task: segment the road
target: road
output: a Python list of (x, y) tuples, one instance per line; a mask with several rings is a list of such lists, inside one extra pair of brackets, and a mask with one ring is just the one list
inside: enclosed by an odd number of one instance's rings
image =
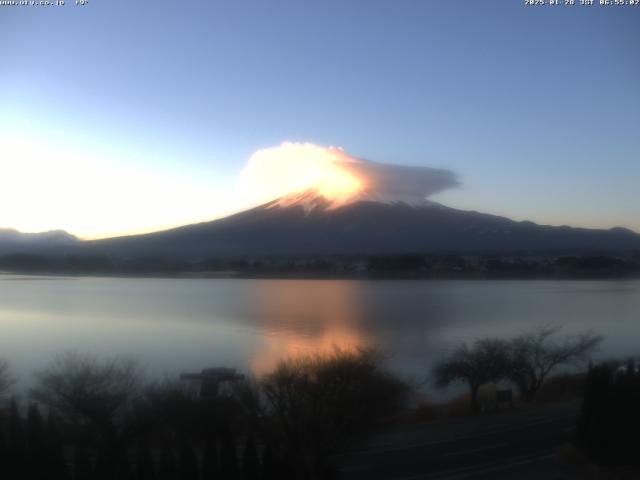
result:
[(524, 478), (524, 473), (534, 464), (539, 464), (550, 458), (558, 446), (568, 441), (575, 426), (579, 408), (577, 403), (533, 407), (469, 418), (432, 422), (400, 427), (378, 434), (362, 448), (335, 459), (344, 479), (448, 480), (469, 478), (480, 479)]

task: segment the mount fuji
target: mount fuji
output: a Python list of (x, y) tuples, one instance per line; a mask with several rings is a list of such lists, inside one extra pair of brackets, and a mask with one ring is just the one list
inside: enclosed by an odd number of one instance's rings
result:
[(157, 256), (181, 259), (200, 259), (209, 257), (355, 255), (425, 253), (487, 254), (492, 253), (556, 253), (621, 252), (640, 250), (640, 235), (628, 229), (614, 228), (606, 230), (540, 225), (527, 221), (517, 222), (504, 217), (451, 208), (426, 200), (408, 202), (365, 193), (345, 199), (329, 199), (310, 189), (277, 199), (262, 205), (224, 218), (153, 233), (83, 242), (80, 246), (83, 252), (120, 257)]

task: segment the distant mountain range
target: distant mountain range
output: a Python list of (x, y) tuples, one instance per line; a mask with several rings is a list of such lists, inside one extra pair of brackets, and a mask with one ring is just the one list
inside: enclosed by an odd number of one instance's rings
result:
[(640, 251), (640, 235), (622, 227), (605, 230), (540, 225), (530, 222), (517, 222), (504, 217), (454, 209), (432, 202), (415, 205), (398, 202), (360, 200), (335, 207), (322, 197), (311, 191), (279, 199), (249, 210), (216, 220), (148, 234), (89, 241), (81, 241), (62, 230), (38, 234), (23, 234), (9, 230), (0, 230), (0, 255), (23, 252), (74, 255), (99, 255), (114, 258), (157, 257), (192, 260), (216, 257), (253, 257), (286, 256), (306, 257), (336, 255), (412, 254), (499, 254), (516, 253), (520, 254), (614, 252)]
[(14, 229), (0, 228), (0, 254), (35, 252), (38, 253), (56, 251), (61, 248), (73, 246), (77, 246), (80, 242), (78, 238), (62, 230), (55, 230), (38, 233), (23, 233)]

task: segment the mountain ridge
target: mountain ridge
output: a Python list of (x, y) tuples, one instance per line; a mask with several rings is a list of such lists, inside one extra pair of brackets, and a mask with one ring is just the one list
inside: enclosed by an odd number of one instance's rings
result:
[(62, 248), (69, 247), (79, 244), (80, 240), (75, 236), (63, 230), (59, 229), (33, 233), (26, 233), (10, 228), (0, 228), (0, 254), (23, 253), (49, 253), (54, 250)]
[[(419, 204), (392, 200), (384, 201), (360, 199), (336, 206), (333, 202), (310, 190), (279, 198), (253, 208), (215, 220), (186, 225), (162, 231), (96, 240), (81, 240), (63, 231), (44, 232), (40, 234), (24, 234), (8, 229), (0, 229), (0, 255), (11, 253), (32, 253), (103, 256), (112, 258), (159, 257), (193, 261), (216, 257), (255, 257), (286, 256), (307, 257), (335, 255), (469, 254), (619, 252), (640, 251), (640, 234), (618, 226), (607, 230), (562, 226), (541, 225), (530, 221), (517, 221), (496, 215), (457, 209), (426, 200)], [(6, 240), (16, 232), (22, 241)]]
[(473, 253), (575, 251), (615, 251), (640, 249), (640, 235), (630, 230), (619, 227), (606, 230), (559, 226), (541, 225), (528, 221), (515, 221), (504, 217), (473, 211), (459, 210), (426, 200), (422, 205), (411, 205), (404, 202), (384, 202), (361, 200), (335, 207), (327, 199), (302, 195), (299, 202), (280, 199), (219, 219), (146, 234), (83, 242), (90, 250), (107, 251), (114, 255), (129, 255), (143, 250), (149, 255), (167, 256), (173, 253), (181, 257), (294, 255), (299, 256), (375, 254), (434, 253)]

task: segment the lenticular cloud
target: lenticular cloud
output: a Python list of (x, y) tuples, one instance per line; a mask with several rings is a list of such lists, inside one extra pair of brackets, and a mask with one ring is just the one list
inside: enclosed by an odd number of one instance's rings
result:
[(297, 143), (285, 142), (279, 146), (260, 150), (254, 153), (242, 173), (241, 184), (245, 193), (256, 199), (267, 201), (308, 190), (314, 190), (337, 205), (363, 199), (382, 201), (398, 201), (414, 204), (423, 203), (429, 197), (459, 184), (456, 174), (449, 170), (415, 166), (409, 166), (375, 162), (350, 156), (342, 148), (323, 147), (308, 143)]
[(425, 167), (410, 166), (380, 163), (364, 160), (360, 160), (344, 166), (349, 170), (366, 179), (367, 189), (367, 194), (373, 198), (380, 197), (380, 199), (403, 201), (409, 203), (420, 203), (429, 197), (459, 184), (456, 174), (448, 170)]

